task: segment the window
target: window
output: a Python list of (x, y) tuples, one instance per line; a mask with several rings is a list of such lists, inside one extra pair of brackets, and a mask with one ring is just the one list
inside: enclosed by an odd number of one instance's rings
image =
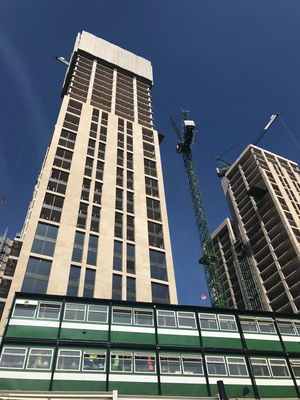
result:
[(177, 312), (178, 326), (178, 327), (191, 328), (196, 329), (196, 324), (195, 315), (194, 313), (184, 312)]
[(181, 372), (180, 359), (179, 355), (160, 355), (160, 361), (161, 373), (164, 374), (180, 374)]
[(107, 132), (107, 127), (103, 126), (101, 126), (100, 131), (100, 140), (104, 142), (106, 142)]
[(278, 327), (281, 334), (295, 335), (295, 332), (294, 327), (291, 321), (287, 320), (277, 320)]
[(46, 294), (47, 291), (48, 281), (51, 269), (52, 263), (51, 261), (33, 257), (29, 257), (26, 271), (21, 290), (21, 292), (36, 293), (42, 294)]
[(113, 269), (118, 271), (122, 271), (122, 242), (116, 241), (114, 241), (114, 248), (113, 265)]
[(151, 222), (148, 221), (148, 235), (149, 245), (152, 246), (160, 248), (164, 248), (163, 233), (163, 229), (161, 224), (158, 224)]
[(224, 357), (217, 357), (210, 356), (206, 357), (207, 368), (208, 370), (208, 375), (227, 375)]
[(134, 190), (134, 179), (133, 172), (132, 172), (128, 170), (127, 171), (127, 189)]
[(186, 374), (195, 374), (202, 375), (203, 373), (203, 371), (202, 358), (198, 356), (182, 356), (183, 369), (183, 373)]
[(105, 352), (102, 352), (90, 350), (91, 351), (84, 351), (83, 368), (83, 370), (104, 371), (105, 371)]
[(95, 148), (96, 141), (92, 139), (89, 139), (87, 151), (87, 154), (91, 156), (94, 156)]
[(127, 243), (127, 247), (126, 245), (127, 250), (127, 254), (126, 265), (127, 273), (135, 274), (135, 246), (131, 244)]
[(133, 154), (129, 152), (127, 152), (127, 168), (129, 169), (133, 169)]
[(288, 377), (290, 376), (287, 365), (285, 360), (270, 360), (269, 358), (269, 363), (274, 377)]
[(149, 176), (157, 177), (156, 162), (150, 160), (145, 158), (144, 161), (144, 171), (146, 175), (151, 175)]
[(151, 159), (155, 159), (155, 151), (154, 146), (148, 143), (144, 142), (143, 143), (144, 157), (151, 158)]
[(147, 200), (147, 217), (150, 219), (152, 219), (157, 221), (161, 221), (161, 215), (160, 206), (160, 202), (158, 201), (147, 197), (146, 202)]
[(99, 121), (99, 110), (98, 110), (94, 108), (93, 107), (92, 121), (97, 122)]
[(145, 177), (146, 194), (151, 196), (154, 197), (158, 198), (159, 197), (158, 186), (158, 181), (147, 177)]
[(67, 172), (59, 170), (53, 168), (51, 174), (51, 176), (48, 183), (47, 190), (48, 190), (62, 194), (66, 193), (67, 184), (69, 175)]
[(135, 372), (150, 373), (155, 373), (156, 371), (155, 355), (153, 354), (143, 354), (139, 353), (141, 354), (135, 354)]
[(119, 132), (118, 133), (118, 139), (117, 146), (123, 149), (124, 147), (124, 134), (123, 134)]
[(83, 178), (82, 190), (81, 194), (81, 198), (82, 200), (89, 201), (90, 185), (91, 187), (91, 180), (86, 178)]
[(216, 319), (216, 315), (212, 314), (199, 314), (200, 324), (201, 329), (208, 330), (218, 330), (217, 320)]
[(234, 376), (248, 376), (247, 370), (245, 362), (246, 361), (242, 358), (234, 357), (227, 357), (227, 363), (229, 371), (229, 375)]
[(94, 294), (95, 278), (96, 271), (92, 269), (88, 268), (86, 268), (85, 276), (84, 287), (83, 297), (89, 298), (93, 298)]
[(59, 370), (80, 370), (81, 351), (77, 350), (59, 350), (57, 365), (56, 369)]
[(94, 322), (107, 323), (108, 312), (108, 308), (107, 306), (89, 305), (88, 308), (88, 314), (87, 321), (90, 322)]
[(69, 148), (73, 150), (75, 145), (76, 138), (76, 134), (72, 132), (62, 129), (59, 141), (59, 145)]
[(97, 259), (98, 240), (98, 236), (92, 235), (90, 235), (89, 240), (88, 249), (87, 260), (87, 264), (94, 265), (96, 265)]
[(37, 302), (34, 302), (26, 300), (23, 301), (21, 300), (22, 303), (18, 303), (21, 301), (19, 300), (17, 300), (15, 306), (12, 317), (30, 318), (34, 318), (36, 310)]
[(261, 318), (257, 319), (257, 320), (259, 327), (261, 333), (276, 333), (275, 326), (274, 327), (274, 322), (270, 319), (259, 319)]
[(76, 231), (75, 236), (73, 250), (72, 261), (79, 262), (79, 264), (82, 260), (82, 255), (84, 243), (85, 234), (82, 232)]
[(45, 196), (43, 206), (41, 211), (40, 218), (48, 220), (59, 223), (60, 221), (62, 209), (63, 208), (64, 198), (60, 196), (49, 194), (51, 193), (46, 193)]
[(127, 301), (135, 301), (136, 299), (136, 282), (135, 278), (129, 277), (126, 278), (127, 282)]
[(63, 168), (69, 170), (70, 170), (72, 159), (73, 154), (71, 151), (58, 147), (55, 156), (53, 165), (57, 167)]
[(70, 270), (68, 286), (67, 291), (67, 296), (78, 296), (78, 292), (80, 277), (81, 267), (71, 265)]
[(116, 371), (121, 372), (132, 372), (132, 353), (128, 353), (122, 352), (123, 353), (117, 352), (112, 352), (111, 355), (111, 370), (112, 372)]
[(243, 332), (258, 332), (258, 330), (255, 319), (253, 318), (248, 318), (240, 317), (240, 321)]
[(61, 305), (56, 303), (51, 303), (41, 302), (40, 304), (37, 318), (42, 319), (51, 319), (58, 320), (59, 318)]
[(37, 227), (35, 236), (32, 247), (31, 252), (45, 255), (49, 256), (53, 256), (55, 247), (58, 230), (57, 226), (46, 224), (39, 222)]
[(68, 111), (74, 114), (81, 115), (82, 105), (82, 104), (73, 100), (70, 100), (68, 106), (67, 111)]
[(77, 225), (77, 227), (82, 229), (86, 229), (86, 224), (88, 209), (88, 204), (80, 202), (78, 214)]
[(101, 204), (102, 190), (102, 183), (96, 181), (95, 183), (94, 196), (93, 202), (97, 204)]
[(158, 326), (169, 327), (176, 327), (175, 312), (173, 311), (157, 311), (157, 322)]
[(80, 119), (74, 115), (67, 113), (66, 114), (65, 119), (63, 125), (65, 127), (71, 129), (75, 131), (78, 131), (78, 127)]
[(92, 122), (91, 124), (90, 131), (90, 136), (94, 138), (98, 137), (97, 136), (98, 124)]
[(27, 365), (27, 369), (38, 369), (49, 370), (51, 367), (52, 358), (53, 354), (53, 350), (51, 349), (30, 349), (30, 351)]
[(294, 373), (295, 377), (299, 378), (300, 376), (300, 360), (290, 360), (291, 365)]
[(98, 158), (104, 160), (105, 158), (105, 151), (106, 145), (104, 143), (100, 142), (99, 141), (98, 154)]
[(118, 130), (121, 132), (125, 131), (124, 130), (124, 120), (120, 118), (118, 118)]
[(133, 149), (133, 138), (129, 136), (127, 136), (127, 150), (131, 151), (132, 153)]
[(5, 368), (22, 369), (24, 368), (25, 358), (26, 357), (27, 349), (25, 348), (16, 348), (18, 347), (11, 348), (5, 347), (3, 349), (0, 361), (0, 368)]
[(134, 193), (127, 191), (127, 213), (132, 213), (133, 215), (134, 211)]
[(166, 263), (165, 258), (165, 253), (153, 250), (149, 251), (150, 260), (151, 278), (166, 281), (168, 280), (167, 275)]
[(218, 315), (218, 317), (221, 331), (222, 330), (237, 331), (237, 328), (235, 318), (234, 316), (224, 315)]
[(123, 236), (123, 214), (115, 212), (115, 229), (114, 236), (120, 238), (124, 237)]
[(99, 232), (100, 215), (101, 209), (100, 207), (93, 206), (92, 208), (91, 225), (90, 230), (95, 232)]
[(147, 142), (153, 143), (154, 141), (153, 136), (153, 132), (144, 128), (142, 128), (142, 136), (144, 141), (149, 141)]
[(166, 285), (161, 284), (152, 282), (151, 284), (152, 292), (152, 301), (155, 302), (165, 303), (169, 304), (170, 303), (169, 296), (169, 287)]
[(104, 112), (102, 112), (102, 115), (101, 124), (107, 126), (108, 122), (108, 114)]
[(268, 376), (270, 376), (270, 372), (268, 368), (267, 362), (265, 359), (251, 358), (250, 361), (252, 366), (253, 372), (255, 377)]
[(112, 299), (121, 300), (122, 300), (122, 275), (113, 274), (112, 291)]
[(104, 163), (103, 162), (98, 160), (97, 163), (96, 175), (96, 179), (103, 180)]
[(121, 186), (123, 186), (123, 169), (118, 167), (117, 168), (116, 183), (116, 185)]
[(121, 324), (126, 324), (131, 325), (132, 323), (132, 316), (131, 309), (119, 308), (113, 308), (113, 314), (112, 323)]
[(297, 334), (300, 335), (300, 322), (294, 321), (294, 324)]
[(153, 311), (147, 310), (134, 310), (134, 324), (137, 325), (142, 325), (153, 326)]
[(117, 165), (122, 166), (124, 165), (124, 151), (119, 149), (117, 149)]
[(85, 169), (84, 174), (90, 177), (92, 176), (93, 165), (93, 161), (94, 161), (92, 158), (88, 157), (86, 157)]
[(116, 188), (116, 195), (115, 208), (119, 210), (123, 210), (123, 190)]
[(66, 306), (65, 311), (64, 320), (75, 321), (84, 321), (85, 319), (85, 305), (72, 303), (67, 303)]
[(127, 215), (127, 240), (133, 241), (135, 240), (134, 229), (134, 217)]
[(128, 135), (132, 135), (133, 131), (132, 133), (132, 123), (128, 121), (127, 122), (127, 133)]

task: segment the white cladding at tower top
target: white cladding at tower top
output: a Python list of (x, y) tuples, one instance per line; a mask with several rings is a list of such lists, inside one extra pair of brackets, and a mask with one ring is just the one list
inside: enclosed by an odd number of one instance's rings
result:
[(87, 32), (83, 31), (77, 37), (74, 48), (74, 52), (80, 49), (87, 52), (108, 62), (118, 66), (124, 69), (132, 72), (136, 75), (143, 77), (153, 82), (153, 76), (151, 62), (145, 59), (119, 47), (93, 35)]

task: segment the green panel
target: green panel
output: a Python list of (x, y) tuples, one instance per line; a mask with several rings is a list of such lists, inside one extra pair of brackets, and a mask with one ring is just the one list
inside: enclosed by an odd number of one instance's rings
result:
[[(80, 329), (74, 329), (62, 328), (61, 330), (60, 337), (63, 339), (68, 339), (72, 338), (74, 340), (83, 340), (108, 341), (108, 331), (91, 330), (85, 329), (84, 330)], [(88, 329), (88, 324), (87, 327)]]
[(295, 390), (294, 386), (258, 386), (258, 391), (261, 398), (283, 398), (281, 399), (288, 398), (297, 398), (296, 390)]
[(251, 350), (264, 350), (279, 351), (283, 351), (280, 341), (259, 340), (248, 339), (246, 339), (247, 348)]
[(112, 331), (111, 334), (111, 341), (113, 342), (122, 343), (143, 344), (155, 344), (155, 334), (144, 333), (128, 332)]
[(225, 348), (232, 349), (242, 349), (242, 343), (240, 339), (234, 338), (227, 338), (217, 337), (219, 338), (213, 337), (203, 337), (203, 346), (206, 347), (214, 348), (227, 349)]
[(284, 345), (285, 345), (287, 351), (292, 352), (300, 352), (300, 337), (298, 342), (288, 342), (284, 341)]
[(197, 336), (174, 335), (165, 335), (159, 334), (158, 336), (158, 340), (160, 345), (170, 345), (175, 346), (173, 345), (192, 347), (199, 347), (200, 345), (200, 338)]
[(53, 382), (53, 386), (52, 390), (55, 391), (106, 391), (106, 382), (104, 381), (73, 381), (65, 380), (67, 381), (61, 380), (54, 380)]
[(0, 379), (0, 386), (1, 390), (7, 390), (28, 391), (47, 391), (49, 390), (50, 380), (34, 380), (22, 379), (18, 379), (12, 378), (14, 379)]
[[(9, 325), (7, 330), (6, 337), (13, 337), (32, 338), (51, 339), (55, 339), (57, 338), (58, 328), (44, 327), (32, 326), (10, 325)], [(32, 322), (34, 326), (34, 321), (32, 321)]]
[(166, 383), (162, 383), (161, 385), (162, 395), (165, 396), (193, 396), (204, 397), (208, 396), (206, 385), (202, 384), (196, 385), (198, 384), (182, 384)]
[(109, 391), (118, 390), (119, 394), (138, 395), (158, 395), (158, 385), (157, 383), (153, 383), (131, 382), (109, 382)]

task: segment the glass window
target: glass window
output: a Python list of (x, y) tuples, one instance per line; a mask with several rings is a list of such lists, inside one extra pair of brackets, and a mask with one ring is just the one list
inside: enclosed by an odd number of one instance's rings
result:
[(121, 300), (122, 298), (122, 275), (113, 274), (112, 291), (112, 299)]
[(134, 312), (134, 324), (137, 325), (144, 325), (153, 326), (153, 311), (149, 310), (139, 310), (135, 309)]
[(98, 240), (98, 236), (92, 235), (90, 235), (89, 240), (88, 251), (87, 260), (87, 264), (94, 265), (96, 265), (97, 259)]
[(206, 360), (208, 372), (209, 375), (227, 375), (224, 357), (218, 357), (208, 356), (210, 357), (206, 357)]
[(78, 296), (78, 292), (79, 284), (80, 279), (81, 267), (71, 265), (70, 270), (68, 286), (67, 291), (67, 296)]
[(34, 318), (35, 317), (36, 307), (38, 305), (34, 304), (29, 304), (25, 302), (22, 304), (15, 304), (15, 306), (12, 317), (30, 318)]
[(42, 319), (59, 319), (61, 305), (56, 303), (49, 303), (41, 302), (40, 304), (37, 318)]
[(270, 371), (269, 371), (266, 359), (251, 358), (250, 360), (252, 367), (255, 378), (256, 377), (266, 376), (270, 376)]
[(257, 319), (257, 320), (259, 327), (261, 333), (276, 333), (275, 326), (274, 327), (274, 322), (270, 319), (259, 319), (261, 318)]
[(203, 371), (202, 358), (198, 356), (182, 356), (183, 368), (183, 373), (186, 374), (203, 374)]
[(132, 372), (132, 353), (123, 353), (112, 352), (111, 355), (111, 371), (126, 372)]
[(132, 316), (131, 309), (119, 308), (113, 308), (113, 317), (112, 322), (118, 324), (126, 324), (131, 325), (132, 323)]
[(123, 243), (118, 241), (114, 241), (114, 246), (113, 265), (113, 269), (118, 271), (122, 271), (122, 247)]
[(47, 188), (47, 190), (57, 192), (61, 194), (65, 194), (66, 192), (67, 184), (69, 175), (67, 172), (59, 170), (53, 168), (49, 180)]
[(96, 271), (92, 269), (88, 268), (86, 268), (85, 279), (84, 284), (84, 288), (83, 297), (89, 298), (93, 298), (94, 294), (95, 278)]
[(127, 286), (127, 301), (135, 301), (136, 299), (136, 282), (135, 278), (134, 278), (127, 276), (126, 280)]
[(258, 332), (258, 330), (255, 319), (253, 318), (248, 318), (240, 317), (240, 321), (243, 332)]
[(127, 256), (126, 263), (127, 273), (135, 274), (135, 246), (132, 244), (127, 243)]
[(235, 318), (234, 316), (222, 315), (218, 315), (219, 322), (220, 326), (220, 329), (223, 330), (237, 331), (237, 327), (236, 323)]
[(123, 236), (123, 214), (115, 212), (115, 231), (114, 236), (120, 238), (124, 237)]
[(105, 371), (105, 352), (102, 352), (90, 350), (91, 351), (84, 351), (83, 370), (104, 371)]
[(165, 253), (159, 251), (151, 250), (149, 251), (150, 259), (151, 278), (166, 281), (168, 280), (167, 275), (166, 263), (165, 258)]
[(143, 354), (139, 353), (141, 354), (135, 354), (135, 372), (150, 373), (155, 373), (156, 371), (155, 355), (153, 354)]
[(246, 366), (245, 361), (243, 358), (233, 357), (229, 357), (228, 356), (227, 361), (229, 372), (229, 374), (232, 376), (248, 376), (247, 370)]
[(50, 225), (39, 222), (36, 231), (32, 247), (31, 252), (45, 255), (49, 256), (53, 256), (55, 248), (56, 241), (58, 230), (57, 226)]
[(169, 286), (167, 285), (162, 284), (153, 282), (151, 282), (152, 296), (152, 301), (154, 302), (170, 304), (169, 293)]
[(294, 373), (295, 377), (299, 378), (300, 376), (300, 360), (290, 360), (291, 365)]
[(84, 243), (85, 234), (82, 232), (76, 231), (75, 235), (74, 244), (73, 248), (72, 261), (79, 262), (83, 261), (82, 260), (82, 255)]
[(216, 319), (216, 315), (212, 314), (199, 314), (200, 324), (201, 329), (214, 330), (218, 330), (217, 320)]
[(294, 324), (297, 334), (300, 335), (300, 322), (298, 322), (294, 321)]
[(160, 224), (155, 223), (148, 221), (148, 237), (149, 245), (152, 246), (162, 249), (164, 249), (163, 230), (163, 226)]
[(39, 258), (29, 257), (26, 271), (21, 290), (23, 292), (33, 293), (46, 294), (47, 290), (48, 282), (51, 269), (52, 263), (51, 261)]
[(269, 363), (274, 377), (288, 377), (290, 376), (287, 365), (285, 361), (286, 360), (270, 360), (269, 358)]
[(19, 348), (15, 347), (11, 348), (5, 347), (7, 348), (3, 348), (3, 349), (0, 361), (0, 368), (6, 368), (23, 369), (25, 361), (27, 350), (26, 348)]
[(175, 312), (173, 311), (157, 311), (157, 320), (158, 326), (169, 327), (176, 327)]
[(89, 305), (88, 308), (88, 314), (87, 321), (90, 322), (94, 322), (107, 323), (108, 309), (108, 307), (107, 306)]
[(81, 351), (77, 350), (59, 350), (59, 352), (57, 364), (57, 370), (80, 370)]
[(196, 325), (195, 314), (193, 313), (181, 312), (177, 312), (178, 324), (179, 327), (192, 328), (196, 329)]
[(278, 327), (281, 334), (284, 334), (295, 335), (295, 332), (294, 327), (292, 323), (292, 321), (286, 320), (277, 320)]
[(85, 305), (80, 304), (68, 303), (66, 305), (64, 320), (79, 321), (84, 321), (85, 319)]
[(53, 354), (53, 350), (51, 349), (30, 349), (30, 351), (27, 365), (27, 369), (40, 369), (49, 370), (51, 367), (52, 358)]
[(178, 355), (161, 355), (160, 358), (161, 373), (164, 374), (180, 374), (181, 372), (180, 360), (180, 356)]

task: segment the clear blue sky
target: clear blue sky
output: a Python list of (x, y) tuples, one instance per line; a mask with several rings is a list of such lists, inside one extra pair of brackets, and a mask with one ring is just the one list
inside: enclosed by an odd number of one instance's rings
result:
[[(21, 230), (39, 170), (56, 121), (61, 102), (60, 93), (66, 68), (52, 57), (59, 55), (69, 59), (77, 33), (85, 30), (151, 61), (154, 69), (154, 84), (152, 93), (155, 127), (166, 135), (161, 148), (169, 220), (179, 300), (181, 304), (203, 304), (200, 298), (202, 293), (208, 295), (202, 267), (198, 263), (201, 253), (182, 158), (176, 151), (176, 136), (168, 120), (168, 115), (173, 115), (180, 126), (180, 107), (190, 109), (190, 118), (195, 120), (198, 136), (193, 152), (211, 231), (215, 229), (229, 214), (220, 183), (215, 173), (216, 162), (213, 158), (236, 144), (237, 148), (225, 156), (232, 162), (258, 135), (273, 113), (280, 111), (285, 122), (296, 139), (300, 143), (299, 95), (300, 91), (299, 67), (300, 55), (300, 0), (126, 0), (95, 1), (63, 0), (1, 1), (0, 10), (0, 51), (1, 63), (0, 86), (0, 131), (1, 135), (0, 156), (0, 196), (5, 195), (6, 199), (0, 210), (0, 236), (9, 226), (9, 237), (13, 238), (16, 232)], [(260, 143), (261, 147), (298, 162), (300, 151), (278, 119)]]

